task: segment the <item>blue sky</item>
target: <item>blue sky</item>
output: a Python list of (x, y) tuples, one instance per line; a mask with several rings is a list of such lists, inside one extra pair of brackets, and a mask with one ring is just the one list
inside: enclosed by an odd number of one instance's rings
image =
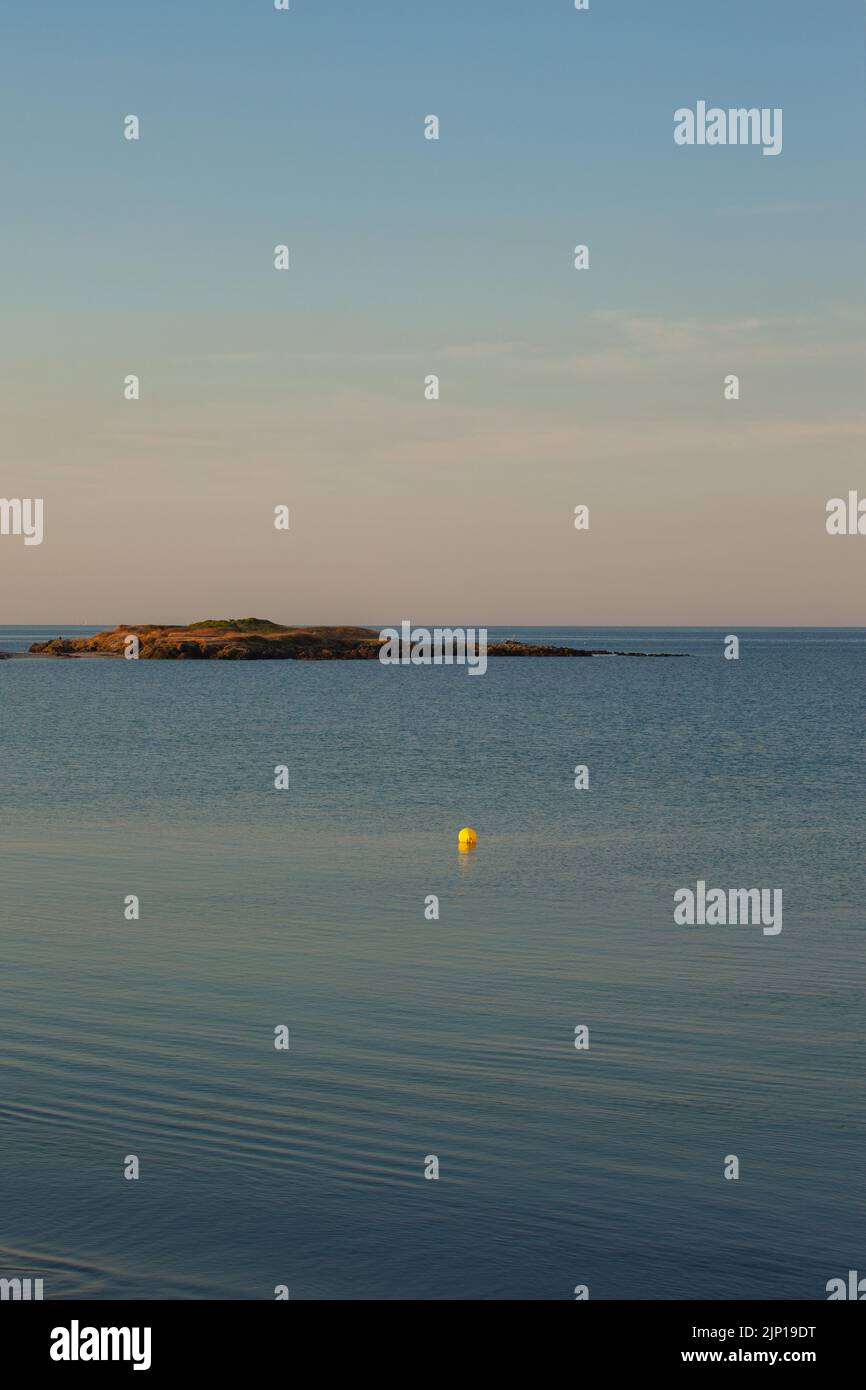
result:
[[(218, 275), (221, 304), (272, 306), (269, 276), (257, 273), (254, 251), (283, 229), (304, 272), (301, 306), (376, 305), (396, 290), (409, 311), (434, 291), (443, 311), (470, 302), (487, 314), (529, 308), (565, 280), (572, 229), (599, 247), (589, 295), (601, 305), (626, 301), (630, 310), (677, 310), (697, 297), (709, 310), (737, 299), (760, 312), (773, 312), (795, 287), (802, 307), (847, 297), (860, 257), (864, 159), (864, 17), (861, 1), (731, 0), (723, 4), (686, 0), (596, 0), (589, 13), (576, 13), (567, 0), (364, 0), (295, 0), (289, 13), (275, 13), (267, 0), (123, 3), (21, 5), (2, 17), (2, 42), (9, 69), (0, 98), (6, 142), (7, 246), (17, 260), (12, 292), (21, 299), (39, 285), (94, 307), (160, 307), (161, 302), (211, 305)], [(672, 110), (702, 97), (720, 105), (783, 106), (785, 146), (780, 159), (673, 147)], [(440, 114), (443, 138), (418, 157), (419, 112)], [(144, 137), (134, 149), (117, 138), (118, 113), (139, 113)], [(748, 245), (733, 256), (746, 209)], [(49, 271), (59, 233), (68, 254)], [(84, 274), (75, 288), (64, 277), (71, 265)], [(814, 254), (819, 261), (804, 275), (804, 258)]]
[[(161, 488), (166, 513), (214, 501), (213, 527), (240, 484), (255, 508), (278, 486), (300, 500), (321, 549), (335, 490), (350, 516), (360, 500), (397, 527), (419, 516), (448, 517), (448, 498), (430, 485), (472, 472), (469, 506), (487, 508), (518, 538), (527, 469), (540, 470), (553, 516), (583, 484), (568, 430), (630, 423), (620, 456), (631, 494), (646, 476), (632, 464), (634, 441), (648, 431), (661, 459), (671, 456), (664, 428), (716, 426), (719, 373), (740, 356), (753, 372), (738, 419), (783, 429), (770, 458), (758, 437), (737, 441), (747, 513), (754, 485), (768, 507), (786, 482), (785, 424), (812, 429), (856, 412), (863, 339), (862, 273), (866, 40), (862, 0), (726, 0), (597, 0), (582, 14), (567, 0), (293, 0), (289, 13), (275, 13), (270, 0), (49, 3), (4, 9), (0, 31), (7, 72), (0, 94), (4, 142), (5, 343), (1, 362), (14, 409), (12, 474), (3, 491), (56, 496), (55, 513), (80, 532), (88, 523), (68, 490), (86, 481), (97, 491), (98, 526), (109, 526), (113, 507), (147, 507), (151, 546), (159, 543), (161, 513), (142, 480)], [(784, 108), (784, 150), (773, 160), (754, 149), (680, 149), (673, 144), (673, 110), (697, 103)], [(74, 550), (61, 539), (29, 563), (35, 599), (22, 618), (53, 620), (52, 587), (82, 621), (97, 580), (82, 582), (77, 606), (59, 577)], [(569, 621), (568, 604), (516, 586), (511, 603), (505, 575), (483, 592), (504, 605), (490, 619)], [(440, 366), (448, 379), (438, 440), (412, 418), (419, 376)], [(411, 598), (438, 619), (435, 546), (420, 577), (397, 546)], [(148, 388), (135, 422), (115, 400), (117, 375), (140, 366)], [(860, 417), (833, 445), (816, 435), (813, 450), (838, 458), (838, 488), (847, 483)], [(670, 507), (695, 481), (665, 469), (643, 508)], [(311, 614), (336, 620), (339, 597), (309, 569)], [(166, 572), (181, 586), (183, 537), (165, 524)], [(265, 569), (240, 607), (264, 609), (277, 570)], [(608, 449), (590, 461), (589, 490), (616, 480)], [(522, 457), (493, 461), (497, 421), (503, 438), (526, 439)], [(636, 621), (624, 590), (614, 606), (580, 619)], [(648, 619), (675, 621), (673, 573)], [(591, 245), (592, 272), (577, 276), (570, 255), (577, 241)], [(374, 581), (346, 622), (382, 610)], [(142, 119), (140, 143), (121, 139), (122, 118), (132, 111)], [(271, 248), (290, 244), (292, 273), (275, 275)], [(130, 576), (129, 597), (147, 619), (148, 591)], [(806, 617), (856, 621), (829, 601)], [(439, 143), (421, 138), (426, 113), (442, 120)], [(544, 549), (545, 514), (538, 510), (529, 550)], [(781, 621), (771, 588), (759, 606), (767, 621)], [(698, 377), (695, 357), (716, 347), (720, 357)], [(721, 458), (707, 475), (706, 508), (725, 462)], [(541, 420), (554, 428), (533, 456)], [(804, 461), (795, 483), (817, 487)], [(351, 589), (361, 556), (339, 579)], [(549, 580), (561, 592), (569, 560)], [(478, 565), (501, 564), (496, 545)], [(719, 616), (690, 608), (683, 621)], [(461, 560), (460, 580), (481, 578)], [(449, 613), (457, 591), (441, 591)]]

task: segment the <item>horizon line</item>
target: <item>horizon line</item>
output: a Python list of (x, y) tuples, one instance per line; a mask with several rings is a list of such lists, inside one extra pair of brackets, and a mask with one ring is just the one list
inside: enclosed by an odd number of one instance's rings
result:
[[(648, 623), (598, 622), (558, 623), (520, 620), (464, 623), (433, 622), (411, 619), (413, 626), (436, 627), (450, 626), (500, 628), (535, 628), (551, 630), (572, 630), (602, 628), (632, 631), (656, 631), (662, 629), (677, 631), (717, 630), (734, 629), (756, 631), (854, 631), (866, 633), (866, 624), (762, 623), (672, 623), (668, 622)], [(68, 620), (59, 622), (38, 621), (0, 622), (0, 628), (25, 627), (92, 627), (102, 631), (111, 631), (120, 626), (164, 626), (182, 628), (215, 619), (202, 618), (185, 623), (144, 620), (128, 623), (101, 624)], [(373, 630), (394, 626), (405, 620), (401, 619), (384, 624), (368, 622), (298, 622), (292, 621), (279, 624), (286, 627), (305, 628), (367, 627)], [(236, 617), (226, 622), (245, 620)], [(262, 621), (279, 622), (273, 619), (258, 619)]]

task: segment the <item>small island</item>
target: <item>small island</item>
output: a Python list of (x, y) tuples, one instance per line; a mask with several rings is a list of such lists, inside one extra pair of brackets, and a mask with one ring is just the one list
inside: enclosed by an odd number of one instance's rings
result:
[[(89, 637), (59, 638), (31, 644), (30, 655), (64, 658), (96, 656), (123, 658), (129, 636), (138, 637), (138, 659), (165, 660), (248, 660), (271, 659), (318, 660), (377, 660), (383, 641), (376, 629), (348, 626), (326, 627), (292, 627), (262, 619), (245, 618), (220, 620), (210, 619), (186, 626), (164, 625), (124, 625)], [(677, 654), (579, 648), (520, 642), (513, 638), (488, 644), (487, 655), (493, 657), (673, 656)]]

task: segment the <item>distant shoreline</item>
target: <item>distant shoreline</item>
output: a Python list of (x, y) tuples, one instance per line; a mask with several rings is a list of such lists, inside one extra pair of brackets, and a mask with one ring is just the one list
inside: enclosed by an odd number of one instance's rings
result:
[[(289, 627), (261, 619), (245, 619), (209, 620), (185, 626), (159, 625), (120, 625), (114, 629), (84, 637), (58, 638), (32, 643), (27, 653), (0, 653), (3, 659), (67, 659), (98, 658), (123, 659), (133, 645), (137, 660), (251, 660), (274, 659), (313, 660), (379, 660), (383, 638), (372, 628), (346, 626), (324, 627)], [(683, 657), (684, 653), (628, 651), (573, 647), (508, 639), (489, 643), (486, 655), (493, 657), (555, 657), (572, 659), (592, 656)]]
[(78, 659), (111, 660), (118, 659), (119, 654), (111, 652), (94, 652), (68, 653), (61, 656), (55, 653), (38, 652), (31, 650), (24, 652), (14, 652), (0, 651), (0, 660), (14, 660), (49, 661), (61, 659)]

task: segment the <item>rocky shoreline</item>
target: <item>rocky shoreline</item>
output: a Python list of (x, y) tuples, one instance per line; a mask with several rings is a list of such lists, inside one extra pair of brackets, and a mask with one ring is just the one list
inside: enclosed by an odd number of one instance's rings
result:
[[(258, 619), (209, 620), (186, 626), (160, 625), (121, 625), (112, 630), (88, 637), (62, 638), (32, 644), (26, 655), (57, 658), (106, 657), (123, 658), (131, 636), (138, 639), (138, 658), (153, 660), (249, 660), (272, 659), (316, 660), (377, 660), (383, 642), (377, 630), (360, 627), (289, 627)], [(488, 644), (487, 656), (518, 657), (581, 657), (600, 656), (671, 657), (679, 654), (579, 648), (521, 642), (511, 639)]]

